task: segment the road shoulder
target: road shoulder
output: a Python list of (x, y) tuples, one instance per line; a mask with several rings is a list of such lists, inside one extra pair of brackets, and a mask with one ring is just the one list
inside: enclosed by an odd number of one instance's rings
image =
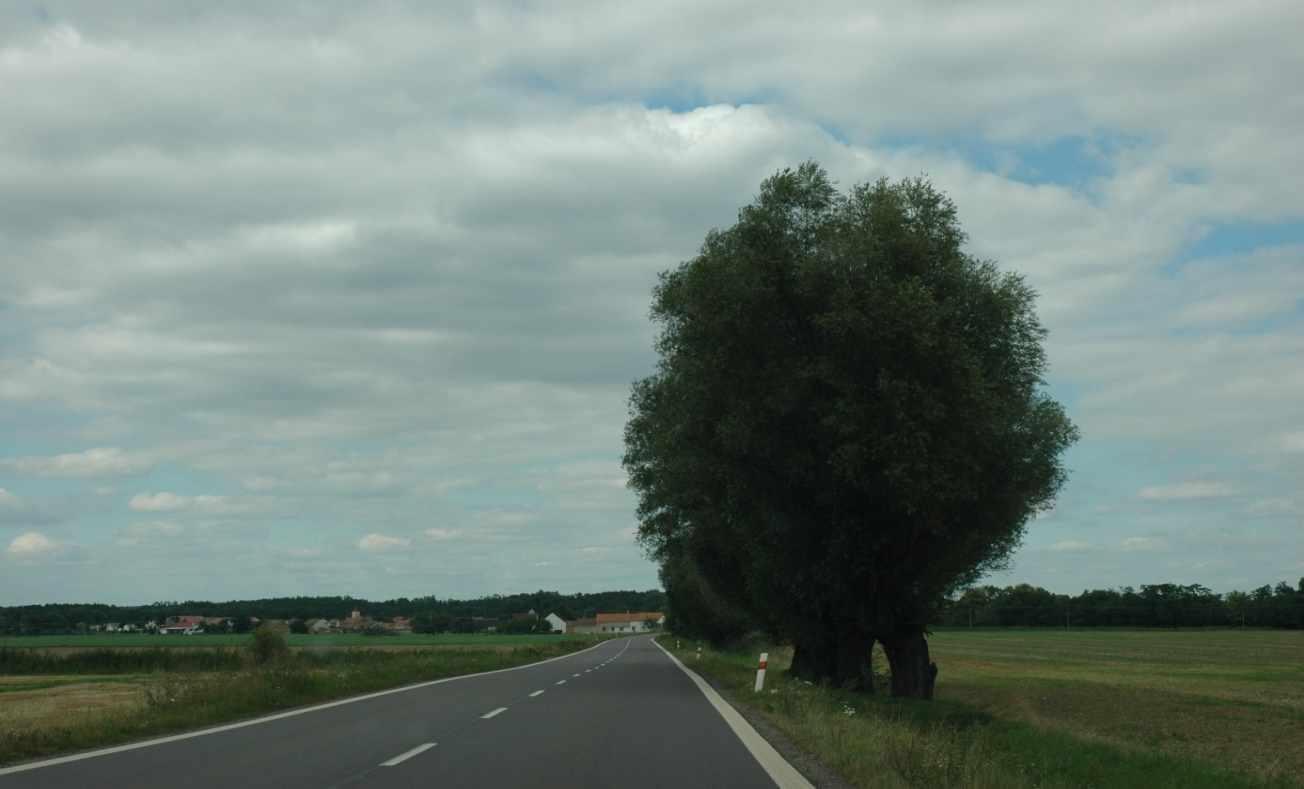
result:
[(799, 748), (747, 704), (735, 703), (709, 679), (687, 667), (653, 638), (653, 642), (681, 670), (690, 677), (739, 737), (743, 743), (781, 789), (801, 789), (818, 787), (822, 789), (851, 789), (850, 785), (812, 756)]

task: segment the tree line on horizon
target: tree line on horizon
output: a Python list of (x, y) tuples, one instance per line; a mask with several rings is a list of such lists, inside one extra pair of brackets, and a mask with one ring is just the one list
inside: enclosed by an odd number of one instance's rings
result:
[(246, 620), (299, 620), (347, 618), (354, 609), (373, 619), (386, 621), (405, 616), (426, 632), (464, 629), (466, 621), (510, 621), (513, 615), (533, 610), (541, 617), (553, 612), (567, 620), (593, 617), (597, 612), (664, 611), (666, 606), (664, 591), (654, 589), (565, 594), (553, 590), (465, 599), (440, 599), (434, 596), (373, 601), (349, 596), (303, 596), (224, 601), (164, 601), (138, 606), (91, 603), (59, 603), (0, 607), (0, 635), (69, 634), (90, 626), (111, 623), (162, 622), (171, 616), (192, 615)]
[(1185, 585), (1168, 583), (1082, 591), (1079, 595), (1058, 594), (1026, 583), (1002, 587), (989, 585), (973, 587), (943, 604), (934, 624), (950, 627), (1215, 627), (1304, 628), (1304, 576), (1294, 588), (1285, 581), (1248, 590), (1219, 594), (1200, 584)]

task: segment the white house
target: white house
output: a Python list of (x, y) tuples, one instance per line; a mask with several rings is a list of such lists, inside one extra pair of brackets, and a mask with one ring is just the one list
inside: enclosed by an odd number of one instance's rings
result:
[(567, 625), (566, 621), (553, 612), (543, 618), (550, 624), (552, 632), (556, 632), (563, 633), (567, 632)]
[(308, 631), (313, 634), (322, 634), (329, 633), (339, 630), (339, 625), (338, 621), (318, 618), (311, 620), (307, 623)]
[(625, 613), (598, 613), (596, 619), (596, 631), (602, 633), (643, 632), (664, 626), (665, 616), (660, 612), (627, 612)]

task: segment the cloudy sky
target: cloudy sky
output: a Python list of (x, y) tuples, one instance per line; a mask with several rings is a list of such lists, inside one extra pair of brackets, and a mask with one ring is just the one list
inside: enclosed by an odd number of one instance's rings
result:
[(1024, 273), (1040, 292), (1052, 366), (1049, 383), (1083, 431), (1058, 508), (1035, 523), (1003, 582), (1030, 581), (1058, 591), (1168, 581), (1241, 589), (1304, 574), (1304, 130), (1302, 6), (1298, 1), (1138, 3), (823, 4), (765, 12), (757, 3), (532, 4), (310, 3), (120, 2), (11, 1), (0, 6), (0, 603), (348, 593), (373, 597), (653, 587), (656, 573), (633, 542), (634, 504), (619, 463), (628, 384), (652, 369), (648, 298), (656, 273), (692, 256), (709, 228), (727, 225), (772, 171), (814, 157), (845, 187), (868, 179), (926, 174), (955, 198), (974, 253)]

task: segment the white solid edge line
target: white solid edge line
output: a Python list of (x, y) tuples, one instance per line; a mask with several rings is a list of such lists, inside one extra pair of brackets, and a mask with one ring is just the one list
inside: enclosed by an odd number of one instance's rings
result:
[(577, 656), (609, 643), (602, 641), (588, 648), (564, 655), (518, 666), (450, 677), (418, 683), (338, 700), (252, 719), (189, 732), (49, 759), (0, 769), (1, 776), (77, 761), (209, 735), (251, 726), (398, 693), (406, 692), (445, 683), (478, 677), (521, 670)]
[(490, 719), (504, 712), (509, 708), (506, 707), (499, 707), (481, 716), (482, 719)]
[(788, 762), (713, 688), (652, 638), (653, 643), (681, 670), (689, 677), (730, 727), (743, 744), (780, 789), (814, 789), (813, 785)]
[(436, 746), (437, 743), (432, 742), (423, 744), (381, 763), (382, 767), (392, 767), (397, 765)]
[(529, 694), (530, 698), (536, 697), (543, 694), (546, 691), (542, 690), (537, 690)]

